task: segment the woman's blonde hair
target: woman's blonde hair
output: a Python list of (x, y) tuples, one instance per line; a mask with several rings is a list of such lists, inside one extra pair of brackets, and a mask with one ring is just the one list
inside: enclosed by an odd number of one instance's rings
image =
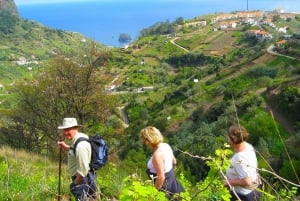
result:
[(233, 125), (228, 128), (228, 136), (230, 139), (234, 144), (239, 144), (244, 141), (247, 141), (249, 135), (245, 128), (241, 126), (237, 125)]
[(150, 143), (148, 144), (151, 145), (153, 147), (157, 146), (159, 143), (163, 142), (163, 137), (160, 131), (156, 128), (152, 126), (147, 126), (149, 127), (143, 128), (140, 132), (140, 136), (141, 140), (145, 143), (146, 141)]

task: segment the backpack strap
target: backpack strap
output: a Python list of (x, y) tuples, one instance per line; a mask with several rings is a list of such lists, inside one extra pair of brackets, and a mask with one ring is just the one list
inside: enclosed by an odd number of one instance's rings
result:
[(88, 141), (89, 143), (89, 139), (84, 137), (79, 137), (75, 142), (73, 147), (70, 147), (71, 151), (72, 149), (75, 156), (76, 156), (76, 149), (78, 144), (82, 141)]

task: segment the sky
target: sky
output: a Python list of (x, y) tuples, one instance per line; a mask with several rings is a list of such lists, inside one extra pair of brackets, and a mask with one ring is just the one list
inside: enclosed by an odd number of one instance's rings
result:
[[(17, 6), (23, 5), (36, 4), (40, 4), (59, 3), (78, 2), (94, 2), (92, 1), (102, 2), (106, 1), (113, 2), (136, 2), (134, 1), (140, 2), (145, 0), (14, 0)], [(300, 8), (294, 8), (296, 7), (294, 6), (299, 7), (299, 2), (300, 0), (286, 0), (286, 2), (285, 9), (294, 11), (299, 12)], [(149, 0), (152, 1), (157, 1), (162, 2), (162, 1), (166, 2), (170, 1), (174, 2), (175, 1), (187, 1), (185, 0)], [(188, 0), (191, 1), (204, 1), (202, 2), (211, 1), (209, 0)], [(276, 0), (263, 0), (266, 1), (270, 1), (275, 3), (273, 4), (276, 4)], [(254, 1), (260, 1), (258, 0), (249, 0), (249, 2)], [(282, 0), (278, 0), (281, 2), (282, 2)], [(221, 1), (223, 0), (219, 0)], [(244, 1), (246, 0), (242, 0)]]
[[(132, 1), (130, 2), (139, 1), (144, 1), (142, 0), (14, 0), (16, 4), (16, 5), (20, 5), (37, 4), (43, 4), (54, 3), (58, 3), (75, 2), (86, 2), (99, 1), (97, 2), (106, 1), (112, 1), (119, 2), (117, 1), (121, 2)], [(177, 1), (175, 0), (158, 0), (161, 1)], [(176, 0), (179, 1), (183, 1), (181, 0)], [(192, 0), (195, 1), (199, 1), (197, 0)]]
[(41, 4), (56, 3), (74, 2), (81, 2), (94, 1), (96, 0), (14, 0), (17, 6), (18, 5), (33, 4)]

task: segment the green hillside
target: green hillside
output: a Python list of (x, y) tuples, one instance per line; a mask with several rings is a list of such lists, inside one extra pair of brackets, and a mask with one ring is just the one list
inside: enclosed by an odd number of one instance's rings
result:
[[(69, 32), (56, 29), (52, 29), (41, 24), (30, 20), (24, 20), (17, 15), (18, 12), (13, 1), (4, 0), (0, 2), (0, 35), (1, 39), (0, 46), (0, 69), (1, 73), (0, 78), (0, 93), (2, 94), (1, 101), (2, 104), (12, 104), (5, 101), (4, 94), (11, 94), (11, 87), (20, 82), (29, 83), (34, 80), (33, 74), (43, 71), (42, 66), (44, 66), (49, 60), (57, 55), (63, 54), (67, 57), (71, 56), (76, 57), (84, 54), (83, 49), (93, 46), (90, 44), (95, 44), (100, 48), (105, 48), (104, 46), (86, 37), (79, 33)], [(12, 97), (8, 96), (8, 100)]]
[[(225, 169), (230, 152), (223, 146), (226, 141), (226, 129), (233, 123), (241, 123), (250, 133), (250, 141), (257, 150), (260, 172), (264, 180), (263, 200), (296, 200), (300, 166), (299, 143), (299, 115), (300, 99), (299, 82), (300, 64), (299, 31), (300, 15), (271, 12), (258, 19), (230, 18), (244, 13), (227, 14), (226, 20), (220, 20), (224, 14), (197, 16), (192, 19), (179, 18), (172, 22), (159, 22), (141, 31), (141, 36), (126, 48), (108, 48), (86, 38), (80, 34), (51, 29), (32, 21), (22, 19), (6, 12), (0, 20), (6, 25), (0, 27), (0, 68), (1, 100), (0, 143), (16, 148), (40, 154), (47, 159), (35, 168), (35, 174), (27, 174), (29, 178), (23, 181), (21, 172), (15, 172), (15, 178), (10, 178), (10, 173), (19, 165), (4, 147), (1, 165), (4, 180), (1, 184), (4, 190), (0, 197), (12, 200), (18, 196), (19, 200), (30, 200), (39, 198), (43, 200), (55, 200), (57, 185), (56, 167), (58, 159), (56, 141), (61, 134), (56, 128), (64, 116), (74, 116), (84, 125), (83, 131), (89, 134), (102, 133), (110, 147), (110, 164), (100, 171), (98, 180), (103, 199), (115, 198), (119, 200), (152, 200), (154, 195), (159, 195), (147, 180), (145, 173), (145, 162), (150, 153), (140, 142), (138, 134), (143, 127), (153, 125), (160, 129), (174, 150), (179, 163), (175, 171), (188, 191), (183, 195), (185, 200), (228, 200), (228, 192), (223, 186), (224, 177), (219, 173)], [(49, 171), (49, 176), (44, 176), (39, 188), (43, 191), (32, 190), (30, 182)], [(63, 193), (68, 194), (68, 173), (64, 171), (63, 182)], [(26, 172), (37, 162), (28, 163), (29, 160), (23, 160)], [(14, 184), (24, 181), (24, 194), (18, 193), (20, 186)], [(289, 27), (282, 31), (277, 30), (284, 27)], [(55, 162), (48, 164), (48, 159)]]

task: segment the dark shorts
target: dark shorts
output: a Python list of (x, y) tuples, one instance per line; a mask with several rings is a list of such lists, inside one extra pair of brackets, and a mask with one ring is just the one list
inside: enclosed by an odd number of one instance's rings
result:
[(77, 185), (74, 184), (74, 182), (75, 176), (72, 177), (72, 182), (70, 185), (70, 190), (71, 192), (74, 196), (76, 200), (77, 201), (84, 201), (88, 199), (89, 198), (96, 198), (97, 187), (96, 184), (96, 177), (95, 173), (91, 172), (89, 172), (87, 176), (82, 180), (81, 184)]
[(239, 197), (239, 199), (236, 196), (232, 191), (231, 193), (231, 201), (234, 201), (241, 199), (239, 200), (243, 201), (259, 201), (260, 199), (261, 193), (259, 191), (255, 190), (254, 190), (248, 194), (245, 195), (241, 194), (237, 194)]

